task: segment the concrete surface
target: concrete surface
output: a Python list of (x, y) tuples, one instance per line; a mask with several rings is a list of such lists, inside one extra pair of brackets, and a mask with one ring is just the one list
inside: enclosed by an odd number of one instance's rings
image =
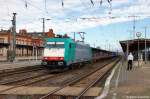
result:
[(41, 60), (36, 60), (38, 61), (23, 61), (9, 62), (3, 62), (1, 63), (0, 61), (0, 70), (12, 69), (17, 68), (25, 67), (30, 66), (40, 65), (41, 64)]
[[(20, 56), (22, 57), (17, 56), (15, 60), (15, 61), (19, 61), (30, 60), (36, 60), (36, 57), (30, 56)], [(3, 56), (0, 56), (0, 62), (6, 62), (7, 61), (7, 57)], [(41, 60), (42, 58), (42, 56), (38, 56), (37, 59)]]
[(107, 99), (150, 99), (150, 62), (146, 62), (148, 63), (146, 64), (143, 62), (140, 67), (137, 66), (137, 62), (134, 62), (134, 65), (132, 70), (131, 71), (127, 71), (127, 62), (121, 61), (123, 62), (119, 64), (121, 65), (117, 68), (117, 70), (114, 75), (114, 76), (111, 81), (109, 93), (108, 93), (107, 97), (104, 98)]
[[(6, 95), (10, 94), (19, 95), (41, 95), (46, 94), (60, 87), (39, 87), (31, 86), (33, 87), (26, 86), (22, 86), (24, 87), (21, 87), (13, 89), (0, 93), (0, 94)], [(81, 87), (66, 87), (56, 93), (57, 95), (72, 96), (76, 96), (85, 88)], [(85, 96), (98, 96), (101, 90), (101, 88), (99, 87), (93, 87), (89, 89), (84, 95)], [(7, 89), (8, 88), (12, 87), (14, 86), (9, 86), (1, 85), (0, 88), (0, 92), (3, 90)]]

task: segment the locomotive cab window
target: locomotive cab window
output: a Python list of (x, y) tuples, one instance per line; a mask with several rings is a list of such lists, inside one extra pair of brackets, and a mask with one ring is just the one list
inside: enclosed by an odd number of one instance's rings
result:
[(64, 42), (49, 42), (47, 45), (48, 48), (64, 48)]

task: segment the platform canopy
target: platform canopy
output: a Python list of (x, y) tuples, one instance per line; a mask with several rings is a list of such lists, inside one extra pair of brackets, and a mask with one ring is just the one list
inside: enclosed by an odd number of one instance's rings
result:
[[(127, 48), (127, 46), (128, 44), (129, 52), (133, 52), (138, 51), (138, 39), (132, 39), (134, 40), (130, 40), (120, 41), (121, 46), (124, 52), (126, 52)], [(139, 39), (139, 48), (140, 50), (144, 50), (145, 48), (145, 40), (146, 40), (146, 47), (149, 48), (150, 48), (150, 39), (144, 39)]]

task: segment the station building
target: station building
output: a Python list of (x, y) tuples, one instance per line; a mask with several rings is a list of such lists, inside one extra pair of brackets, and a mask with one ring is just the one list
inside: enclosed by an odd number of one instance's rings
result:
[[(44, 36), (42, 32), (27, 32), (27, 30), (23, 29), (18, 31), (20, 32), (16, 34), (16, 57), (26, 57), (33, 56), (33, 54), (37, 53), (37, 56), (41, 56), (43, 51), (44, 39), (46, 37), (55, 37), (55, 32), (54, 34), (52, 28), (51, 30), (50, 28), (48, 32), (45, 32)], [(10, 30), (5, 30), (1, 29), (0, 32), (0, 58), (6, 58), (7, 60), (8, 52), (10, 49), (10, 44), (12, 43), (12, 39), (11, 34), (12, 34)], [(38, 52), (35, 52), (36, 51)]]

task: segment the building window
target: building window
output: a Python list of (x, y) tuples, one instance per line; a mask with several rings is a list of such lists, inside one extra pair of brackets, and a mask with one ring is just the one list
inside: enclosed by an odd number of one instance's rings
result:
[(18, 44), (18, 39), (16, 39), (16, 44)]
[(0, 48), (0, 56), (3, 56), (3, 48)]
[(23, 40), (21, 38), (21, 45), (23, 45)]
[(4, 38), (0, 38), (0, 43), (4, 43)]
[(42, 36), (42, 34), (38, 34), (38, 36)]

